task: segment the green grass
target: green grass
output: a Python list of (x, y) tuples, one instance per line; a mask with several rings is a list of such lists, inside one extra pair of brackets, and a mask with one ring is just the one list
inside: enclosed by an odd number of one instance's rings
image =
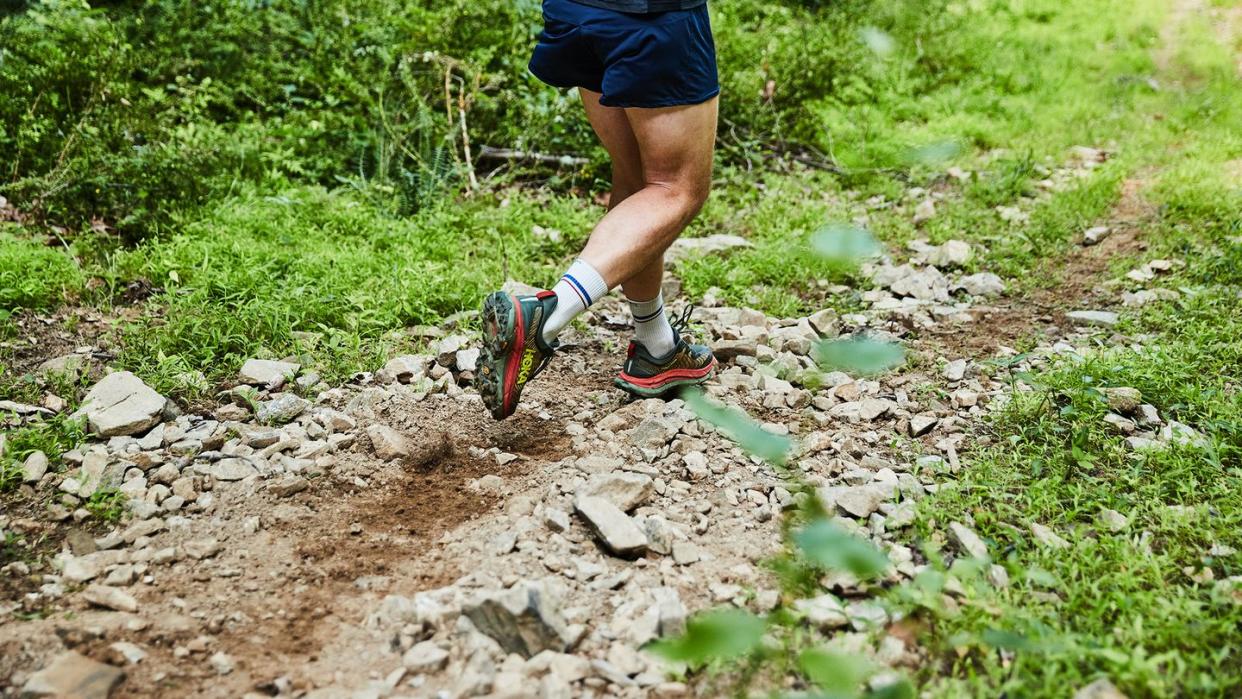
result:
[[(1127, 346), (1099, 349), (1082, 362), (1060, 361), (1031, 378), (1037, 390), (1019, 394), (991, 425), (992, 445), (972, 453), (956, 486), (922, 502), (924, 538), (951, 522), (971, 520), (1015, 582), (1007, 591), (979, 587), (957, 615), (933, 615), (922, 641), (937, 661), (924, 668), (922, 678), (932, 696), (997, 695), (1052, 697), (1106, 676), (1131, 697), (1236, 696), (1242, 689), (1242, 608), (1217, 581), (1242, 574), (1242, 558), (1209, 553), (1214, 544), (1242, 550), (1242, 398), (1235, 381), (1242, 369), (1242, 238), (1242, 186), (1227, 169), (1242, 151), (1235, 125), (1242, 116), (1242, 95), (1228, 62), (1199, 34), (1200, 42), (1187, 60), (1194, 80), (1164, 108), (1168, 118), (1132, 143), (1132, 165), (1156, 168), (1145, 194), (1158, 218), (1143, 223), (1150, 248), (1142, 257), (1181, 259), (1188, 265), (1153, 284), (1181, 291), (1181, 299), (1127, 312), (1126, 331), (1147, 337), (1140, 351)], [(1132, 386), (1165, 417), (1189, 425), (1203, 437), (1202, 442), (1135, 454), (1101, 420), (1106, 411), (1099, 387)], [(1032, 522), (1050, 526), (1072, 547), (1052, 552), (1035, 545), (1028, 528)], [(1102, 508), (1118, 510), (1131, 520), (1128, 529), (1112, 534), (1095, 520)], [(998, 645), (1011, 654), (1002, 661)]]
[(42, 310), (63, 304), (81, 291), (85, 282), (83, 273), (73, 258), (61, 249), (49, 247), (41, 242), (22, 235), (17, 226), (0, 224), (0, 321), (14, 310), (25, 309)]
[(35, 422), (7, 432), (4, 455), (0, 456), (0, 494), (20, 486), (23, 474), (22, 464), (31, 453), (41, 450), (48, 458), (50, 467), (55, 470), (62, 466), (61, 454), (81, 444), (86, 434), (84, 420), (70, 420), (67, 411), (51, 419)]

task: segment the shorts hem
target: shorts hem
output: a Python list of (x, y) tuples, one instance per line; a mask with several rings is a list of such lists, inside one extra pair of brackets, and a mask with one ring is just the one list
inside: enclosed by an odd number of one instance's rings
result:
[(610, 99), (606, 95), (600, 98), (600, 105), (617, 108), (661, 108), (677, 106), (690, 106), (704, 103), (719, 95), (721, 91), (719, 87), (697, 96), (686, 98), (674, 98), (652, 101), (636, 100), (626, 100)]

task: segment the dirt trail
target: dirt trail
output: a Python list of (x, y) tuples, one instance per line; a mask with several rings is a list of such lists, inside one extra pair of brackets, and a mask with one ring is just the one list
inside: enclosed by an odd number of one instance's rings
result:
[[(666, 678), (638, 648), (653, 637), (675, 633), (689, 612), (727, 603), (765, 611), (782, 601), (763, 561), (781, 549), (780, 512), (792, 499), (781, 474), (744, 454), (674, 400), (628, 402), (610, 385), (627, 336), (622, 305), (613, 298), (593, 311), (586, 329), (530, 390), (518, 416), (499, 424), (486, 417), (476, 394), (458, 388), (454, 375), (435, 384), (375, 380), (329, 390), (316, 403), (350, 418), (338, 448), (310, 468), (277, 452), (263, 457), (273, 470), (234, 481), (206, 478), (213, 461), (193, 456), (179, 466), (203, 491), (180, 512), (159, 512), (160, 526), (125, 543), (95, 581), (129, 566), (134, 582), (118, 586), (136, 601), (135, 611), (104, 610), (85, 602), (82, 582), (27, 587), (0, 630), (0, 696), (10, 696), (52, 657), (68, 648), (126, 669), (114, 697), (330, 696), (684, 696), (691, 690)], [(1009, 389), (975, 364), (1026, 337), (1080, 341), (1097, 330), (1074, 328), (1062, 314), (1072, 306), (1112, 304), (1116, 292), (1102, 286), (1113, 260), (1143, 250), (1142, 223), (1155, 214), (1141, 197), (1147, 172), (1124, 183), (1119, 201), (1103, 223), (1114, 232), (1100, 244), (1067, 252), (1054, 285), (1000, 300), (947, 294), (959, 271), (917, 263), (902, 277), (873, 285), (867, 312), (840, 319), (829, 313), (779, 320), (745, 309), (703, 308), (701, 331), (725, 356), (710, 393), (796, 440), (794, 467), (851, 529), (878, 542), (894, 563), (893, 580), (912, 576), (923, 561), (903, 535), (915, 500), (948, 478), (989, 403)], [(875, 381), (834, 374), (824, 388), (807, 388), (808, 350), (815, 339), (856, 332), (902, 335), (915, 356), (935, 357)], [(528, 634), (558, 626), (563, 653), (507, 653), (468, 619), (482, 597), (531, 584), (557, 604), (516, 621)], [(647, 538), (647, 552), (633, 560), (611, 555), (573, 512), (577, 495), (605, 480)], [(862, 587), (845, 580), (828, 582), (844, 601), (839, 634), (887, 621)], [(273, 437), (310, 445), (326, 419), (311, 411)], [(375, 425), (389, 426), (404, 436), (411, 453), (394, 461), (380, 457)], [(918, 647), (900, 640), (877, 650), (877, 660), (897, 667), (921, 663)], [(218, 415), (221, 448), (235, 448), (257, 426)], [(17, 524), (37, 533), (53, 526), (23, 515)], [(147, 655), (135, 664), (124, 659), (130, 643)], [(135, 458), (123, 440), (111, 454)]]

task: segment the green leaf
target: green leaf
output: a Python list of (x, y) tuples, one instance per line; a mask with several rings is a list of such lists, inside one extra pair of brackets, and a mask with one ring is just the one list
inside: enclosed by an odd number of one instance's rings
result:
[(688, 621), (686, 633), (680, 637), (653, 642), (646, 649), (669, 660), (694, 665), (701, 665), (713, 660), (726, 660), (747, 654), (758, 646), (766, 627), (766, 620), (741, 610), (723, 609), (708, 612), (694, 616)]
[(963, 151), (961, 146), (957, 141), (947, 140), (930, 144), (914, 149), (908, 153), (907, 159), (911, 164), (938, 165), (955, 157)]
[(802, 652), (798, 659), (799, 666), (806, 677), (829, 697), (834, 698), (856, 697), (859, 686), (873, 670), (872, 665), (863, 657), (833, 652), (822, 648), (811, 648)]
[(819, 566), (830, 569), (847, 571), (861, 579), (867, 579), (881, 574), (890, 565), (887, 557), (869, 542), (848, 533), (826, 520), (819, 520), (809, 525), (794, 535), (794, 541), (808, 559)]
[(857, 375), (870, 375), (879, 373), (900, 365), (904, 360), (904, 350), (899, 344), (862, 338), (819, 342), (816, 348), (816, 360), (820, 367), (829, 370), (838, 370)]
[(838, 223), (829, 223), (812, 234), (811, 244), (814, 251), (828, 262), (836, 265), (851, 266), (863, 260), (876, 256), (882, 251), (882, 247), (870, 232), (856, 226)]
[(1001, 649), (1015, 651), (1026, 651), (1037, 650), (1039, 646), (1024, 635), (1011, 631), (996, 629), (987, 629), (980, 634), (980, 640), (990, 646)]
[(900, 680), (869, 691), (864, 695), (864, 699), (916, 699), (917, 693), (912, 683), (907, 678), (901, 678)]
[(706, 398), (700, 390), (684, 392), (683, 397), (690, 408), (699, 418), (715, 426), (746, 451), (776, 465), (783, 465), (791, 446), (789, 438), (766, 430), (740, 410), (727, 408)]

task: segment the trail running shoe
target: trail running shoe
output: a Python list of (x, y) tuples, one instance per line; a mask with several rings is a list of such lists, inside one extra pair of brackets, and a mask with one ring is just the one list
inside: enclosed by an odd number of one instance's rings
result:
[(484, 403), (495, 419), (502, 420), (515, 412), (523, 388), (547, 366), (556, 348), (543, 340), (542, 331), (546, 320), (556, 306), (557, 298), (552, 291), (542, 291), (535, 295), (519, 296), (497, 291), (487, 297), (482, 309), (483, 343), (475, 383)]
[(665, 357), (653, 357), (642, 344), (631, 340), (623, 369), (613, 383), (631, 394), (643, 397), (657, 397), (678, 387), (703, 383), (713, 376), (717, 362), (710, 349), (704, 345), (690, 343), (682, 334), (688, 324), (692, 307), (688, 307), (685, 312), (672, 326), (678, 338), (676, 347)]

